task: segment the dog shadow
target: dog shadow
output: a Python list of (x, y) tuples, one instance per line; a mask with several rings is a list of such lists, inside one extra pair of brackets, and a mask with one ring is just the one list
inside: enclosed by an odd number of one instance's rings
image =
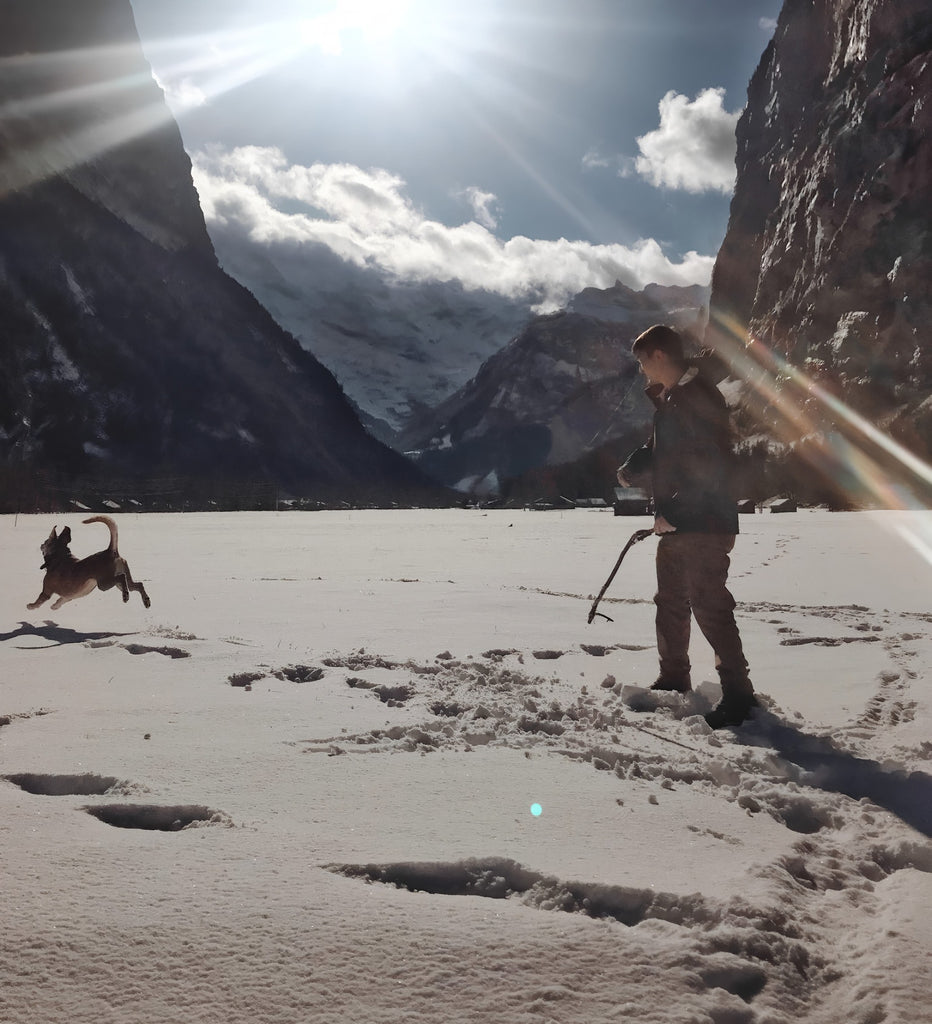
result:
[(809, 735), (767, 712), (757, 712), (754, 732), (744, 736), (736, 735), (736, 741), (756, 745), (763, 741), (785, 760), (796, 765), (807, 773), (805, 784), (814, 788), (847, 796), (855, 800), (866, 798), (895, 815), (902, 821), (928, 838), (932, 838), (932, 776), (920, 771), (887, 770), (876, 762), (838, 749), (830, 738)]
[(5, 633), (0, 633), (0, 642), (23, 637), (37, 637), (51, 642), (41, 647), (28, 647), (16, 645), (19, 649), (42, 649), (73, 644), (80, 644), (90, 641), (101, 640), (134, 635), (132, 632), (128, 633), (101, 631), (80, 631), (59, 625), (51, 620), (45, 620), (44, 624), (38, 626), (21, 620), (18, 629)]

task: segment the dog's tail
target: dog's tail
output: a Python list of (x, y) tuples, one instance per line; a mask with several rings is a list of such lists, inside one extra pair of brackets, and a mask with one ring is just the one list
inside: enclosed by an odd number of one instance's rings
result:
[(110, 542), (108, 550), (115, 553), (118, 549), (118, 535), (117, 526), (113, 519), (105, 515), (100, 515), (88, 518), (83, 521), (84, 524), (98, 523), (103, 523), (108, 527), (110, 534)]

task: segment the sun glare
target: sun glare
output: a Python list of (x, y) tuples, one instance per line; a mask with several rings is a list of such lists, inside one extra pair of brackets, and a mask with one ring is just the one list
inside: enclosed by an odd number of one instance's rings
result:
[(394, 37), (401, 35), (408, 17), (411, 0), (339, 0), (333, 8), (315, 17), (303, 20), (299, 26), (299, 34), (305, 45), (318, 47), (325, 53), (336, 56), (342, 54), (350, 36), (364, 39), (368, 43), (384, 45)]
[[(880, 508), (911, 512), (926, 508), (925, 502), (917, 496), (932, 487), (932, 467), (781, 356), (776, 350), (758, 342), (734, 319), (718, 316), (716, 320), (717, 344), (732, 364), (737, 375), (744, 380), (764, 403), (780, 413), (772, 426), (779, 438), (793, 445), (804, 437), (814, 444), (813, 468), (848, 491), (871, 500)], [(906, 522), (896, 526), (901, 537), (932, 567), (932, 532), (927, 523)]]
[(344, 22), (349, 27), (362, 29), (365, 33), (382, 37), (392, 35), (402, 28), (410, 8), (410, 0), (339, 0), (335, 13), (336, 17)]

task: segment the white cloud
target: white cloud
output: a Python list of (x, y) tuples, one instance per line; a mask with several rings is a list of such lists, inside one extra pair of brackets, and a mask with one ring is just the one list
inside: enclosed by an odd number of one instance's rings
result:
[[(229, 151), (216, 148), (194, 156), (194, 174), (206, 220), (223, 227), (227, 235), (242, 233), (243, 243), (294, 248), (323, 244), (345, 260), (406, 282), (459, 281), (467, 290), (482, 289), (514, 298), (526, 297), (542, 310), (557, 308), (586, 286), (609, 287), (617, 280), (637, 289), (648, 283), (673, 284), (708, 283), (715, 257), (688, 252), (678, 264), (670, 261), (656, 241), (644, 238), (632, 246), (595, 244), (568, 240), (546, 241), (517, 236), (502, 242), (478, 219), (452, 227), (427, 218), (405, 194), (405, 181), (387, 171), (344, 164), (291, 165), (277, 148), (244, 147)], [(477, 212), (487, 208), (494, 196), (476, 190)]]
[(763, 31), (772, 32), (777, 28), (777, 19), (762, 17), (759, 20), (759, 26)]
[(583, 169), (589, 171), (607, 169), (612, 169), (620, 178), (629, 178), (635, 173), (635, 159), (621, 154), (606, 156), (594, 146), (585, 153), (581, 161)]
[(195, 84), (191, 79), (186, 77), (171, 81), (155, 76), (157, 83), (163, 91), (166, 101), (174, 114), (179, 115), (188, 110), (205, 105), (208, 99), (204, 91)]
[(476, 187), (472, 186), (459, 193), (461, 197), (465, 198), (471, 206), (475, 220), (484, 227), (493, 230), (498, 226), (498, 217), (495, 211), (500, 205), (497, 197), (492, 193), (486, 192)]
[(593, 147), (584, 154), (582, 160), (582, 166), (586, 169), (607, 168), (611, 166), (612, 160), (601, 153), (597, 148)]
[(735, 128), (741, 112), (728, 113), (723, 107), (724, 89), (712, 88), (702, 91), (692, 102), (684, 95), (670, 91), (659, 102), (660, 127), (637, 139), (641, 155), (636, 162), (637, 172), (654, 185), (696, 193), (711, 191), (729, 192), (734, 188), (736, 147)]

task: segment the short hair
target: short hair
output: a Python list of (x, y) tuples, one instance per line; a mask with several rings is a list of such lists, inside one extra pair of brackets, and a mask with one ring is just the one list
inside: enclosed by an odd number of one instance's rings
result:
[(685, 362), (684, 342), (680, 334), (668, 326), (659, 324), (650, 327), (636, 338), (632, 345), (632, 353), (636, 356), (641, 354), (650, 356), (659, 351), (663, 352), (672, 360), (676, 362)]

